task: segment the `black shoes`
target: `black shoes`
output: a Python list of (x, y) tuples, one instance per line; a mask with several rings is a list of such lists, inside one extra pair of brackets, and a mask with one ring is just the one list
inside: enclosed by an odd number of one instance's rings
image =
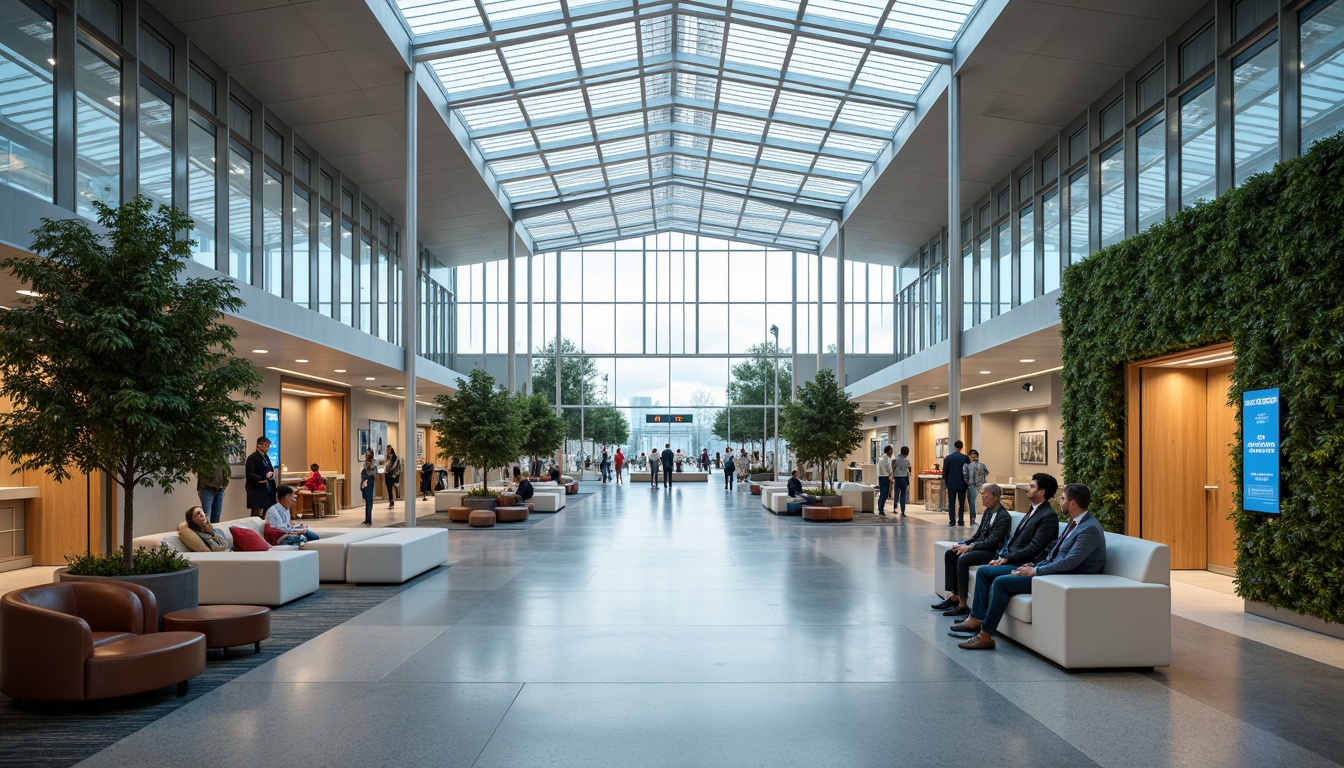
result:
[(976, 523), (976, 519), (975, 516), (971, 516), (970, 521), (970, 523), (973, 527)]
[(954, 608), (944, 611), (943, 616), (950, 617), (955, 617), (968, 616), (970, 612), (968, 607), (954, 607)]
[(959, 602), (954, 598), (948, 598), (940, 603), (929, 606), (934, 610), (945, 611), (956, 606)]

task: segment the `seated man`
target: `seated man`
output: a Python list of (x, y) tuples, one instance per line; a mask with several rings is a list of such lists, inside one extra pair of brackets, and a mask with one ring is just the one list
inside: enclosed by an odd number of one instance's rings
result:
[(793, 470), (787, 485), (788, 496), (801, 501), (806, 504), (816, 504), (819, 500), (818, 496), (804, 493), (801, 482), (797, 476), (797, 470)]
[(520, 501), (526, 502), (534, 496), (535, 492), (531, 482), (527, 477), (519, 477), (517, 480), (516, 494)]
[(307, 528), (304, 524), (291, 522), (290, 512), (298, 496), (290, 485), (281, 485), (277, 490), (277, 502), (267, 510), (265, 518), (266, 540), (273, 545), (297, 545), (301, 547), (306, 541), (317, 540), (319, 536)]
[(1007, 565), (981, 567), (977, 574), (976, 594), (970, 616), (965, 622), (952, 627), (953, 632), (978, 632), (975, 636), (957, 645), (961, 648), (971, 650), (992, 649), (996, 646), (992, 635), (1003, 615), (1012, 596), (1031, 592), (1032, 577), (1056, 574), (1096, 574), (1102, 571), (1105, 561), (1105, 535), (1101, 525), (1087, 510), (1090, 500), (1090, 489), (1083, 484), (1073, 483), (1065, 487), (1062, 506), (1070, 519), (1069, 524), (1043, 561), (1037, 564), (1028, 563), (1015, 568)]
[(984, 565), (996, 558), (998, 552), (1007, 542), (1012, 526), (1011, 514), (1001, 505), (1002, 490), (998, 484), (988, 483), (981, 487), (978, 501), (984, 511), (979, 528), (973, 536), (951, 548), (945, 554), (945, 589), (952, 594), (943, 602), (930, 606), (936, 610), (943, 610), (945, 616), (964, 616), (969, 614), (967, 599), (969, 587), (969, 568)]
[(555, 464), (551, 464), (548, 475), (550, 480), (559, 485), (561, 481), (561, 472)]

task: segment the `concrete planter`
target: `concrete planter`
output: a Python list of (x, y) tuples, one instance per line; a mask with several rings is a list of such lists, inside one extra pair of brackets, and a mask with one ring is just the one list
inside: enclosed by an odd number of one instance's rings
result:
[(462, 499), (462, 506), (474, 510), (493, 510), (497, 503), (497, 497), (492, 496), (478, 497), (467, 496)]
[(157, 600), (160, 629), (162, 628), (162, 618), (165, 614), (182, 609), (199, 607), (199, 566), (193, 563), (186, 569), (172, 573), (110, 577), (73, 575), (68, 573), (68, 568), (59, 568), (55, 573), (57, 582), (90, 581), (119, 581), (132, 583), (146, 588), (153, 592)]
[(763, 473), (753, 473), (748, 476), (748, 481), (754, 483), (774, 481), (776, 479), (773, 472), (767, 472)]
[(842, 499), (840, 495), (826, 495), (818, 497), (817, 506), (836, 507), (841, 505)]

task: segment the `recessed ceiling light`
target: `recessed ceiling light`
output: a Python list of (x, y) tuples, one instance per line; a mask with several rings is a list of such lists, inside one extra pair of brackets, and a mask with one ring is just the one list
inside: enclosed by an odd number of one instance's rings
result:
[(17, 294), (30, 297), (39, 297), (42, 295), (37, 292), (25, 289), (15, 290)]
[(369, 381), (373, 381), (376, 380), (376, 377), (375, 377), (369, 376), (371, 377), (365, 377), (365, 380)]
[(894, 405), (894, 402), (890, 401), (886, 401), (882, 404), (885, 406), (890, 406)]
[(310, 362), (306, 359), (295, 359), (296, 364), (297, 363), (307, 363)]
[(983, 375), (987, 375), (991, 373), (991, 371), (986, 370), (982, 370), (978, 372)]
[(1019, 362), (1022, 363), (1032, 363), (1036, 362), (1035, 359), (1029, 358), (1025, 358), (1027, 359), (1020, 359)]
[(1015, 413), (1019, 411), (1019, 409), (1010, 409), (1012, 410), (1010, 411)]
[(396, 390), (400, 391), (404, 391), (405, 387), (403, 386), (398, 386), (400, 387), (396, 387)]
[(269, 350), (263, 349), (253, 349), (252, 352), (256, 354), (267, 354)]
[(345, 369), (334, 369), (334, 372), (339, 373), (345, 373), (348, 371)]

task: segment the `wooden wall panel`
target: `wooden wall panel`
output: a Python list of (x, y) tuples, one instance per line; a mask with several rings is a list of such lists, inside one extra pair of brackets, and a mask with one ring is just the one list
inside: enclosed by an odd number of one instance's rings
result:
[[(57, 483), (41, 470), (28, 470), (22, 473), (22, 484), (39, 487), (39, 497), (27, 500), (27, 547), (35, 565), (66, 565), (65, 557), (91, 550), (100, 552), (103, 538), (101, 484), (98, 475), (88, 477), (74, 470), (71, 478), (62, 483)], [(120, 531), (113, 531), (113, 541), (119, 541)], [(140, 489), (142, 494), (150, 489)]]
[(1125, 507), (1125, 534), (1137, 538), (1143, 537), (1142, 523), (1143, 517), (1142, 513), (1141, 462), (1142, 452), (1141, 448), (1142, 424), (1141, 369), (1136, 363), (1127, 366), (1126, 375), (1127, 420), (1126, 426), (1125, 477), (1124, 503)]
[(1207, 565), (1228, 570), (1235, 568), (1235, 526), (1230, 518), (1233, 506), (1232, 450), (1236, 440), (1236, 409), (1228, 401), (1233, 366), (1228, 365), (1207, 369), (1206, 422), (1207, 426), (1206, 471), (1206, 486), (1217, 486), (1218, 490), (1206, 490)]
[(307, 398), (307, 434), (306, 457), (303, 467), (305, 471), (311, 463), (318, 463), (324, 473), (344, 473), (345, 437), (348, 431), (345, 427), (344, 397)]
[(912, 472), (910, 494), (910, 501), (919, 503), (923, 503), (923, 483), (918, 479), (917, 475), (929, 467), (934, 459), (935, 448), (934, 443), (936, 431), (935, 426), (936, 422), (925, 422), (914, 424), (914, 440), (911, 446), (911, 454)]
[(1173, 569), (1206, 569), (1207, 532), (1203, 483), (1207, 467), (1204, 435), (1206, 429), (1205, 370), (1154, 367), (1142, 369), (1142, 412), (1141, 463), (1143, 506), (1143, 538), (1169, 544)]

